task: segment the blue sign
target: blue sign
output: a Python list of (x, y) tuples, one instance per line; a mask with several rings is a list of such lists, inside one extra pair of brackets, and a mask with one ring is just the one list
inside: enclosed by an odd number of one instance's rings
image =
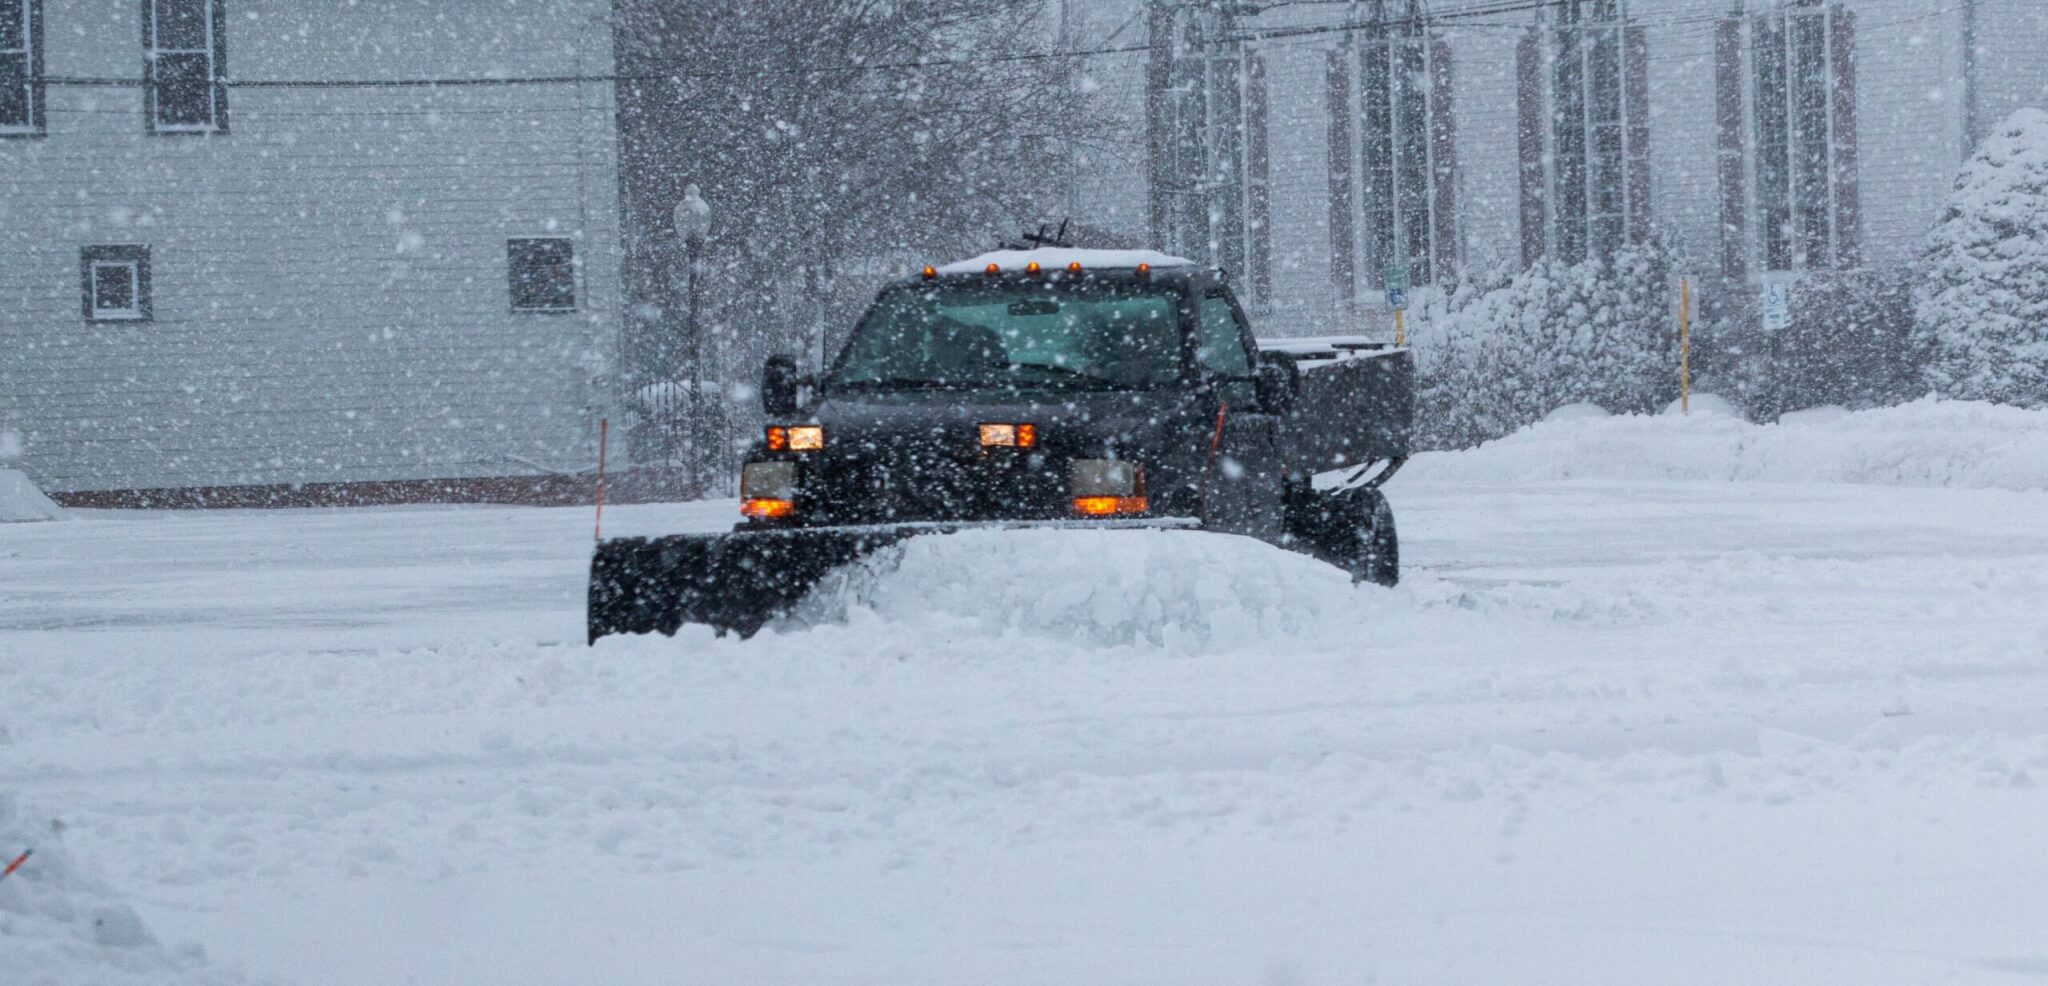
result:
[(1408, 293), (1411, 284), (1408, 264), (1396, 264), (1385, 267), (1383, 281), (1388, 307), (1396, 311), (1405, 311), (1408, 306)]

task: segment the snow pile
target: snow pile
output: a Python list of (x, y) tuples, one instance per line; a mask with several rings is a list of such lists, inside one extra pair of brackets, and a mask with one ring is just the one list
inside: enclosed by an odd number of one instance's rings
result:
[(1560, 422), (1610, 418), (1613, 414), (1597, 404), (1586, 402), (1576, 402), (1557, 407), (1544, 416), (1543, 422)]
[(846, 619), (858, 627), (871, 618), (987, 637), (1023, 636), (1096, 646), (1144, 645), (1182, 653), (1211, 653), (1272, 647), (1276, 641), (1327, 637), (1333, 627), (1364, 626), (1392, 595), (1376, 588), (1354, 586), (1347, 573), (1319, 561), (1244, 537), (1193, 531), (1024, 529), (972, 531), (914, 538), (846, 569), (820, 587), (793, 618), (799, 623)]
[(21, 809), (10, 795), (0, 794), (0, 855), (11, 861), (26, 848), (35, 852), (17, 872), (0, 881), (0, 980), (25, 986), (194, 986), (245, 982), (243, 978), (212, 967), (196, 945), (169, 950), (159, 945), (133, 910), (121, 903), (103, 883), (81, 870), (58, 839), (58, 824)]
[(1578, 479), (1627, 480), (1734, 480), (2033, 490), (2048, 490), (2048, 412), (1984, 403), (1927, 399), (1900, 406), (1866, 411), (1790, 415), (1775, 425), (1757, 425), (1723, 414), (1666, 415), (1550, 420), (1474, 449), (1417, 456), (1409, 475), (1439, 482), (1517, 482)]
[(35, 486), (18, 470), (0, 468), (0, 523), (55, 520), (62, 517), (62, 510)]
[[(1691, 395), (1689, 399), (1674, 400), (1665, 407), (1663, 413), (1667, 415), (1717, 416), (1741, 419), (1746, 417), (1742, 410), (1733, 402), (1717, 394), (1702, 393)], [(1791, 416), (1781, 416), (1781, 421)]]

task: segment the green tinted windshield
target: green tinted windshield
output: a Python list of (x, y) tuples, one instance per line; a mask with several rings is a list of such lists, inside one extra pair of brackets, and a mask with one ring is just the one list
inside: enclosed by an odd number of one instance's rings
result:
[(1174, 383), (1180, 371), (1181, 337), (1177, 317), (1178, 291), (1150, 284), (942, 283), (904, 288), (884, 294), (864, 318), (826, 384), (830, 389), (1143, 389)]

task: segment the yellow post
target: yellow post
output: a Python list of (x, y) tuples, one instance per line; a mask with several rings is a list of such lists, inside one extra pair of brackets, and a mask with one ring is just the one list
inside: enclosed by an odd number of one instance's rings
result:
[(1404, 309), (1396, 309), (1394, 312), (1395, 338), (1396, 347), (1406, 347)]
[(1683, 414), (1689, 415), (1690, 391), (1690, 312), (1691, 302), (1689, 286), (1689, 280), (1682, 278), (1679, 305), (1679, 327), (1681, 358), (1680, 374), (1681, 392), (1681, 409)]

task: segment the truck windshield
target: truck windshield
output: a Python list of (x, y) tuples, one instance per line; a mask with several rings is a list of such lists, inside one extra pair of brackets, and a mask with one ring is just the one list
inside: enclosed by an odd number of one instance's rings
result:
[(1151, 284), (1089, 284), (1072, 286), (1040, 283), (975, 284), (943, 283), (908, 287), (887, 293), (869, 310), (825, 384), (831, 390), (980, 389), (1145, 389), (1173, 383), (1180, 373), (1181, 345), (1175, 289)]

